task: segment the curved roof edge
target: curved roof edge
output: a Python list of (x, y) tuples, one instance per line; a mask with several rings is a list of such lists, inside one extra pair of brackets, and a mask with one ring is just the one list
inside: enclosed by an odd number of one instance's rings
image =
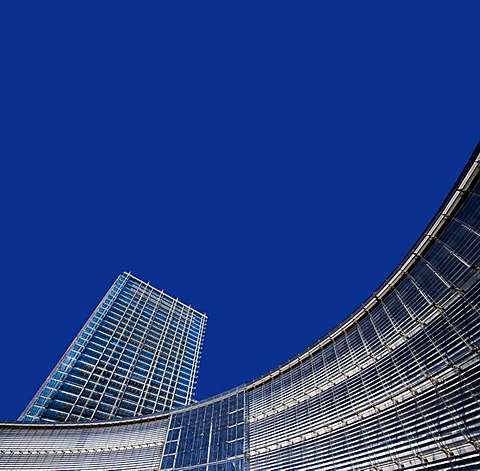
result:
[(454, 185), (446, 197), (432, 220), (407, 254), (387, 278), (367, 300), (343, 321), (309, 347), (289, 360), (256, 379), (245, 384), (246, 390), (251, 390), (290, 369), (314, 353), (326, 346), (376, 306), (403, 278), (406, 272), (412, 268), (423, 254), (427, 251), (437, 234), (439, 234), (450, 217), (471, 189), (479, 172), (480, 166), (480, 142), (478, 142), (472, 154)]

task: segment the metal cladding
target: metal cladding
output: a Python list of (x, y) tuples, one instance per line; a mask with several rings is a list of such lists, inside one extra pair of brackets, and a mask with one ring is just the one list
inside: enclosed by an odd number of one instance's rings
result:
[(431, 224), (394, 272), (371, 298), (334, 330), (298, 356), (257, 380), (215, 397), (167, 413), (115, 421), (68, 424), (0, 423), (0, 469), (61, 470), (180, 470), (203, 471), (244, 470), (260, 471), (289, 470), (480, 470), (480, 153), (478, 145), (473, 156)]

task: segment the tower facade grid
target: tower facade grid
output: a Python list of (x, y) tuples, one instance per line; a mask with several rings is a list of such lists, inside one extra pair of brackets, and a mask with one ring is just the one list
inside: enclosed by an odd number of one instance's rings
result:
[(24, 421), (48, 421), (57, 422), (112, 419), (142, 415), (165, 411), (191, 403), (193, 395), (207, 317), (128, 273), (124, 273), (119, 276), (64, 355), (20, 417)]

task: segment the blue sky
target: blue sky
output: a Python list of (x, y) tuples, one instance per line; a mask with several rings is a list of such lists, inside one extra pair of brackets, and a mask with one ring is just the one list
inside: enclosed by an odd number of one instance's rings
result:
[(421, 233), (452, 186), (479, 139), (478, 8), (474, 2), (337, 2), (333, 5), (317, 2), (177, 2), (170, 5), (147, 2), (0, 3), (2, 83), (0, 113), (2, 136), (0, 140), (2, 216), (1, 272), (0, 419), (15, 420), (119, 273), (128, 271), (209, 315), (196, 398), (201, 399), (249, 381), (290, 358), (322, 336), (361, 304), (394, 268)]

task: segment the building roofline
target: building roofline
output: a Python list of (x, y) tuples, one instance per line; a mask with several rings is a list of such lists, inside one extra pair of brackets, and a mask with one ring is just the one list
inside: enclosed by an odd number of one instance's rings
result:
[(435, 215), (424, 231), (407, 254), (387, 278), (367, 300), (343, 321), (313, 344), (289, 360), (256, 379), (245, 384), (247, 391), (253, 389), (292, 368), (330, 343), (358, 321), (378, 304), (404, 278), (405, 274), (419, 261), (421, 256), (429, 249), (437, 235), (441, 232), (452, 215), (476, 182), (480, 167), (480, 141), (479, 141), (461, 173)]
[(203, 313), (180, 301), (179, 298), (175, 298), (169, 295), (162, 289), (161, 290), (151, 285), (150, 282), (146, 282), (131, 274), (131, 272), (123, 272), (123, 275), (133, 279), (138, 282), (149, 286), (155, 291), (162, 294), (162, 296), (166, 297), (180, 305), (181, 305), (190, 310), (203, 317), (208, 318), (207, 314)]

